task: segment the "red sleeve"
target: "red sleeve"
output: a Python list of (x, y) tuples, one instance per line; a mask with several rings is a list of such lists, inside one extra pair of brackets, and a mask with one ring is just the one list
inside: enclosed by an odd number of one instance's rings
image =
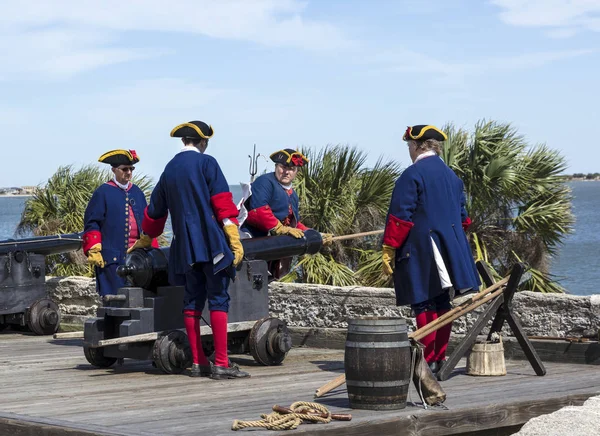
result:
[(213, 195), (210, 200), (213, 211), (218, 222), (222, 223), (224, 219), (228, 218), (237, 225), (239, 225), (237, 218), (239, 212), (233, 200), (232, 192), (223, 192), (218, 194)]
[(464, 231), (468, 231), (467, 230), (472, 223), (472, 220), (467, 216), (465, 220), (462, 222), (462, 226)]
[(154, 248), (160, 248), (159, 245), (157, 238), (153, 238), (152, 241), (151, 247), (152, 246)]
[(384, 233), (383, 244), (390, 246), (397, 249), (401, 247), (406, 240), (411, 229), (414, 225), (414, 223), (402, 220), (398, 218), (391, 214), (389, 214)]
[(300, 222), (298, 222), (296, 226), (296, 228), (301, 229), (299, 230), (305, 231), (309, 229), (309, 228)]
[(267, 232), (272, 229), (276, 227), (279, 221), (274, 215), (270, 206), (266, 205), (249, 211), (246, 221), (250, 226), (254, 227), (259, 230)]
[(84, 233), (82, 238), (84, 243), (82, 245), (84, 254), (87, 256), (88, 252), (90, 248), (97, 244), (101, 243), (101, 235), (100, 231), (95, 230), (91, 230)]
[(146, 207), (144, 211), (144, 217), (142, 221), (142, 231), (146, 234), (152, 238), (156, 238), (163, 233), (168, 214), (163, 217), (155, 219), (150, 217), (148, 214), (148, 207)]

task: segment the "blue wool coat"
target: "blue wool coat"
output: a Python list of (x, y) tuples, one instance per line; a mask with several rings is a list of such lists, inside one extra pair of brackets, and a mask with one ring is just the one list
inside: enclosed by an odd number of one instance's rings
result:
[(176, 275), (184, 274), (189, 271), (194, 263), (208, 262), (213, 265), (213, 270), (215, 274), (229, 267), (233, 261), (233, 256), (220, 223), (216, 219), (211, 203), (211, 197), (223, 193), (229, 192), (229, 186), (217, 162), (212, 156), (191, 151), (181, 151), (166, 166), (151, 196), (147, 214), (151, 219), (159, 219), (166, 216), (170, 211), (173, 236), (169, 257), (169, 275), (171, 283), (176, 283), (177, 279)]
[(476, 289), (481, 285), (469, 244), (462, 226), (467, 217), (463, 183), (449, 167), (437, 155), (421, 159), (406, 169), (396, 182), (389, 209), (389, 214), (400, 220), (413, 224), (404, 243), (396, 250), (394, 280), (397, 305), (417, 304), (440, 295), (443, 293), (434, 257), (431, 239), (435, 242), (442, 256), (457, 295), (461, 290)]
[(98, 242), (102, 244), (102, 256), (106, 264), (104, 268), (96, 268), (96, 277), (97, 289), (100, 295), (115, 294), (118, 288), (125, 285), (124, 280), (116, 275), (116, 267), (123, 264), (128, 246), (129, 234), (129, 207), (133, 210), (138, 229), (141, 231), (142, 219), (147, 203), (146, 198), (140, 188), (133, 184), (126, 192), (113, 184), (105, 183), (95, 190), (86, 208), (84, 216), (84, 233), (83, 238), (85, 251)]
[[(300, 221), (299, 204), (299, 199), (297, 193), (292, 189), (292, 194), (288, 195), (286, 189), (282, 187), (277, 180), (274, 172), (260, 175), (252, 184), (252, 194), (246, 202), (246, 208), (250, 211), (266, 206), (269, 206), (273, 214), (278, 220), (283, 222), (290, 214), (290, 209), (293, 215), (293, 222), (285, 224), (295, 228)], [(253, 237), (267, 236), (267, 232), (262, 229), (259, 229), (246, 222), (242, 229), (249, 231)]]

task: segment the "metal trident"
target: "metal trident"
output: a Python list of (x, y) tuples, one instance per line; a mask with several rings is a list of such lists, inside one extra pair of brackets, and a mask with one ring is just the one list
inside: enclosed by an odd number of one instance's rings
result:
[(257, 174), (258, 168), (257, 162), (259, 157), (261, 157), (266, 160), (265, 161), (269, 162), (268, 161), (265, 156), (261, 155), (260, 152), (257, 156), (256, 151), (256, 144), (254, 144), (253, 149), (253, 154), (252, 156), (248, 155), (248, 156), (250, 160), (249, 172), (251, 177), (249, 182), (253, 182), (256, 174)]

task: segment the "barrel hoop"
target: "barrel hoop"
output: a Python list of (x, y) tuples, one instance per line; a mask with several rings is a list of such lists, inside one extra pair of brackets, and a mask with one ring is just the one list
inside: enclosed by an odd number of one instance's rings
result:
[(345, 346), (351, 348), (396, 348), (409, 347), (409, 341), (384, 342), (377, 342), (369, 341), (371, 342), (366, 342), (346, 341)]
[(409, 379), (404, 380), (382, 381), (368, 381), (360, 380), (362, 381), (354, 380), (350, 380), (346, 379), (346, 385), (353, 387), (382, 387), (380, 388), (387, 387), (398, 387), (405, 386), (409, 384)]
[(401, 318), (396, 319), (352, 319), (348, 320), (348, 325), (406, 325), (406, 320)]
[(402, 328), (398, 329), (392, 329), (388, 326), (369, 326), (368, 328), (365, 326), (348, 326), (348, 332), (356, 334), (371, 334), (376, 332), (379, 333), (407, 333), (407, 329), (406, 326), (402, 326)]

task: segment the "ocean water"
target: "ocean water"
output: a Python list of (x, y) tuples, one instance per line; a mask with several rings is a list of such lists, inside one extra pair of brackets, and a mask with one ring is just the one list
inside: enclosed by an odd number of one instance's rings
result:
[[(600, 258), (600, 182), (588, 182), (579, 181), (569, 183), (574, 197), (573, 204), (573, 211), (576, 217), (575, 232), (566, 239), (558, 254), (551, 262), (551, 272), (559, 278), (561, 283), (571, 294), (580, 295), (600, 294), (600, 270), (597, 266)], [(15, 238), (15, 232), (27, 197), (0, 197), (0, 240)], [(241, 188), (237, 185), (231, 185), (231, 189), (236, 203), (241, 197)], [(170, 233), (170, 225), (168, 221), (165, 231)], [(16, 237), (25, 237), (30, 235), (24, 235)]]
[(600, 238), (600, 182), (594, 181), (578, 181), (569, 183), (574, 197), (572, 205), (576, 221), (574, 233), (567, 237), (557, 256), (551, 262), (551, 273), (557, 276), (561, 284), (571, 293), (577, 295), (585, 295), (600, 294)]

